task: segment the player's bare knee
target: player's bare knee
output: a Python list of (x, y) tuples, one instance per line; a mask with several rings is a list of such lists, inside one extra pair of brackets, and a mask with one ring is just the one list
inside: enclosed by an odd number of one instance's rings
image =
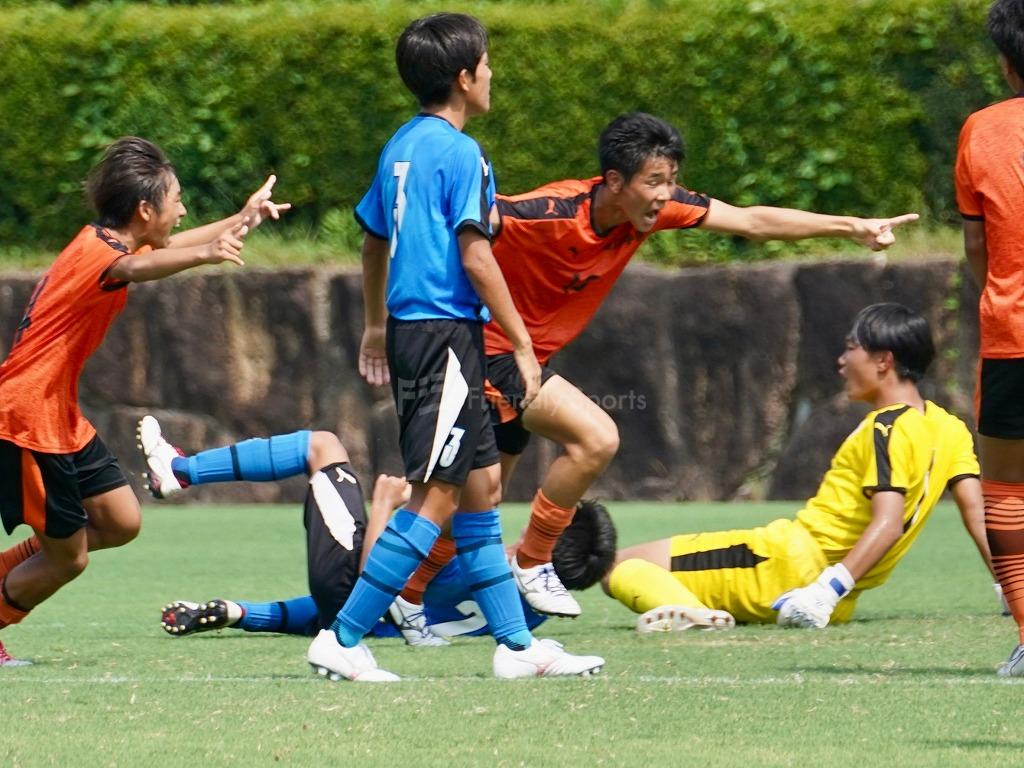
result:
[(617, 427), (610, 417), (606, 417), (592, 423), (580, 437), (579, 441), (565, 446), (566, 452), (575, 462), (588, 471), (598, 473), (604, 470), (614, 457), (619, 447), (619, 435)]
[(84, 572), (89, 562), (88, 550), (83, 549), (73, 553), (68, 553), (62, 556), (48, 556), (51, 571), (61, 583), (67, 583), (75, 579)]
[(348, 462), (349, 457), (339, 438), (332, 432), (320, 430), (314, 431), (311, 435), (307, 461), (310, 471), (314, 472), (332, 464)]

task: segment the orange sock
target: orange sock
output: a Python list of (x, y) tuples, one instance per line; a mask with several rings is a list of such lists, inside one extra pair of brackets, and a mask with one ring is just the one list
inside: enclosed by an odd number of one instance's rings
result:
[(1024, 645), (1024, 484), (981, 480), (985, 504), (985, 525), (992, 558), (993, 566), (1012, 614), (1018, 626), (1020, 641)]
[(7, 593), (5, 580), (0, 581), (0, 628), (21, 622), (27, 615), (29, 611), (23, 609), (12, 602)]
[(13, 568), (33, 555), (40, 551), (40, 544), (37, 536), (33, 536), (18, 543), (6, 550), (0, 553), (0, 579), (4, 578)]
[(411, 576), (400, 594), (402, 598), (413, 604), (420, 605), (423, 601), (423, 595), (429, 583), (452, 559), (455, 555), (455, 541), (439, 535), (427, 556)]
[(517, 560), (520, 566), (526, 568), (550, 562), (554, 548), (559, 537), (571, 522), (575, 511), (575, 505), (570, 508), (560, 507), (549, 500), (539, 489), (532, 502), (530, 519), (517, 554)]

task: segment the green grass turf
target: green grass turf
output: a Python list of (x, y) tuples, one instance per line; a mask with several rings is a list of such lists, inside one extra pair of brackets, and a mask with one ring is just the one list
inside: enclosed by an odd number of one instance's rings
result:
[[(146, 507), (144, 532), (123, 550), (95, 553), (87, 573), (1, 637), (12, 651), (36, 660), (31, 668), (0, 669), (0, 766), (171, 766), (186, 765), (405, 766), (963, 766), (1020, 765), (1024, 759), (1021, 681), (998, 680), (993, 669), (1011, 651), (1016, 634), (1011, 620), (998, 616), (989, 580), (951, 505), (943, 504), (889, 584), (862, 597), (856, 622), (822, 631), (785, 631), (770, 625), (729, 631), (640, 638), (632, 632), (633, 615), (595, 589), (582, 594), (583, 618), (549, 621), (539, 634), (563, 641), (573, 651), (601, 653), (609, 662), (598, 679), (496, 681), (490, 677), (491, 640), (463, 638), (447, 649), (409, 649), (397, 640), (370, 641), (380, 663), (407, 678), (390, 687), (327, 682), (312, 675), (303, 660), (308, 639), (230, 631), (175, 639), (158, 629), (158, 609), (168, 599), (273, 599), (304, 593), (304, 549), (300, 507)], [(794, 504), (611, 504), (624, 545), (683, 531), (749, 526), (795, 512)], [(505, 509), (506, 532), (517, 532), (526, 515), (522, 505)]]

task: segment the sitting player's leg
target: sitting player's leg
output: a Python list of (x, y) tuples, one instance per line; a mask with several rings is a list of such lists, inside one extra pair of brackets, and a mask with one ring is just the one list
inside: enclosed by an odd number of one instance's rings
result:
[(636, 625), (637, 631), (643, 633), (658, 631), (681, 631), (692, 627), (713, 628), (729, 628), (736, 623), (727, 611), (713, 609), (705, 603), (669, 571), (672, 539), (662, 539), (622, 550), (618, 555), (617, 562), (604, 581), (605, 592), (639, 615)]
[(538, 396), (522, 415), (522, 423), (526, 430), (557, 442), (564, 450), (551, 465), (532, 503), (530, 520), (512, 568), (518, 585), (528, 602), (535, 610), (556, 615), (574, 616), (580, 613), (579, 605), (559, 581), (551, 565), (552, 554), (556, 541), (571, 520), (577, 504), (590, 486), (601, 474), (614, 456), (619, 444), (618, 431), (612, 419), (588, 397), (562, 377), (553, 375), (543, 385)]
[(179, 600), (167, 604), (161, 612), (161, 626), (170, 636), (181, 637), (201, 632), (227, 628), (233, 628), (250, 632), (265, 632), (309, 636), (313, 636), (321, 629), (317, 605), (310, 594), (286, 600), (267, 602), (235, 601), (226, 599), (216, 599), (201, 603)]
[(253, 438), (227, 446), (204, 450), (192, 456), (186, 456), (164, 438), (158, 421), (153, 416), (145, 416), (139, 423), (137, 435), (148, 466), (149, 486), (154, 496), (161, 498), (171, 495), (190, 485), (236, 481), (275, 481), (316, 470), (309, 465), (320, 441), (338, 440), (332, 433), (303, 430), (292, 433), (264, 438)]
[(686, 534), (627, 549), (619, 553), (619, 561), (606, 583), (606, 591), (635, 612), (645, 612), (659, 608), (670, 601), (685, 607), (704, 608), (725, 612), (738, 621), (752, 623), (774, 623), (778, 617), (771, 605), (779, 594), (812, 581), (827, 564), (824, 554), (805, 528), (793, 520), (781, 519), (755, 529)]

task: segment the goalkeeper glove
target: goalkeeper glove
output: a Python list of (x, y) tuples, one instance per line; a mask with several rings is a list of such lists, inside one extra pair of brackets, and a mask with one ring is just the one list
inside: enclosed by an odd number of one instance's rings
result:
[(997, 582), (992, 585), (1000, 605), (1002, 616), (1011, 616), (1011, 611), (1000, 583)]
[(851, 591), (855, 583), (854, 579), (845, 566), (840, 563), (825, 569), (815, 581), (804, 587), (787, 591), (778, 597), (772, 605), (772, 609), (779, 611), (777, 622), (781, 627), (822, 628), (828, 625), (832, 612), (839, 601)]

